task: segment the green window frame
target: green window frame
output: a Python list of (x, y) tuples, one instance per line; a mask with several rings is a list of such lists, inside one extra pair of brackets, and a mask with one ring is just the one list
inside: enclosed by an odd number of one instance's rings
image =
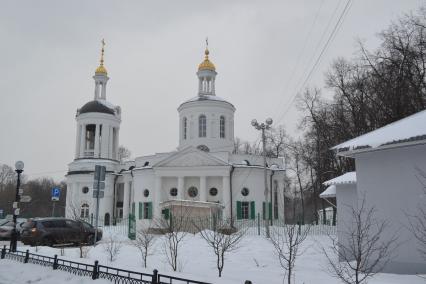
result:
[(142, 202), (139, 202), (138, 212), (139, 214), (138, 213), (139, 220), (142, 219), (143, 219), (143, 206)]
[(143, 204), (143, 219), (152, 219), (152, 202), (146, 202), (144, 203)]
[[(236, 201), (237, 215), (237, 220), (247, 220), (249, 219), (254, 220), (256, 217), (255, 205), (255, 201)], [(248, 211), (246, 215), (247, 216), (243, 216), (243, 202), (245, 207), (248, 202)]]
[[(269, 219), (272, 215), (272, 204), (273, 203), (269, 202), (268, 203), (262, 202), (262, 216), (263, 220), (269, 220)], [(268, 215), (266, 215), (266, 210), (268, 211)], [(266, 207), (265, 205), (266, 203)]]
[(255, 201), (251, 201), (250, 204), (250, 219), (253, 220), (256, 218), (255, 207)]
[(165, 220), (169, 220), (170, 216), (170, 209), (166, 208), (162, 210), (162, 214), (163, 214)]
[(242, 212), (241, 205), (241, 201), (236, 201), (237, 215), (237, 220), (241, 220), (242, 218)]

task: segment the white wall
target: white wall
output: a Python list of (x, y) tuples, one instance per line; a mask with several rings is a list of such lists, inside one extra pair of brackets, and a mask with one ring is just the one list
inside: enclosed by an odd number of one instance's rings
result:
[(358, 154), (356, 158), (357, 180), (358, 196), (360, 197), (365, 193), (369, 205), (373, 205), (377, 210), (376, 217), (390, 221), (390, 226), (382, 236), (387, 239), (396, 234), (398, 235), (400, 244), (398, 248), (393, 252), (394, 256), (391, 261), (386, 267), (385, 271), (396, 273), (426, 273), (426, 262), (421, 256), (418, 250), (418, 245), (411, 232), (407, 229), (409, 225), (408, 221), (407, 214), (416, 215), (417, 210), (417, 206), (426, 206), (426, 198), (422, 191), (422, 186), (416, 177), (416, 166), (426, 172), (426, 145), (419, 145), (408, 147), (391, 149)]
[[(357, 207), (357, 199), (358, 201), (356, 184), (337, 184), (336, 187), (337, 213), (337, 232), (338, 240), (344, 247), (348, 247), (349, 241), (347, 232), (351, 229), (352, 220), (353, 218), (352, 209)], [(339, 252), (342, 251), (342, 246), (339, 247)]]
[[(180, 133), (178, 150), (190, 145), (196, 147), (200, 145), (205, 145), (210, 148), (210, 152), (227, 151), (231, 152), (233, 150), (234, 134), (234, 114), (235, 108), (229, 103), (222, 101), (214, 101), (207, 100), (184, 103), (179, 108), (179, 125)], [(206, 125), (206, 137), (199, 137), (198, 128), (198, 117), (203, 114), (206, 116), (207, 120)], [(220, 116), (225, 116), (225, 138), (220, 138), (219, 134), (220, 120)], [(187, 139), (183, 139), (183, 125), (182, 121), (185, 116), (188, 120)]]

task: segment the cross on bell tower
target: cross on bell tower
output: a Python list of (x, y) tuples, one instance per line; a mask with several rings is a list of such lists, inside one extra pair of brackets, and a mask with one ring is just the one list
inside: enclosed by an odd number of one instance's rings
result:
[(95, 71), (95, 76), (94, 74), (93, 78), (95, 81), (95, 88), (94, 99), (97, 100), (106, 100), (106, 88), (107, 82), (109, 79), (106, 68), (104, 66), (104, 52), (105, 42), (103, 38), (101, 42), (102, 43), (101, 56), (100, 60), (100, 64)]

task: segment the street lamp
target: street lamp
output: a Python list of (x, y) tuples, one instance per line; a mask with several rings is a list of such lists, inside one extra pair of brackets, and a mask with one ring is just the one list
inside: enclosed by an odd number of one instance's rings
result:
[(266, 141), (265, 130), (269, 130), (270, 129), (273, 122), (272, 118), (267, 118), (265, 122), (259, 123), (258, 123), (256, 119), (251, 120), (251, 125), (257, 130), (261, 130), (262, 132), (263, 155), (264, 173), (264, 185), (265, 207), (264, 206), (265, 214), (265, 219), (268, 220), (265, 222), (266, 226), (266, 237), (268, 238), (270, 237), (269, 224), (269, 220), (271, 217), (270, 215), (269, 218), (266, 218), (269, 214), (268, 201), (268, 188), (267, 179), (266, 148)]
[(15, 164), (15, 173), (16, 171), (18, 175), (17, 178), (17, 185), (16, 189), (15, 200), (13, 208), (13, 219), (14, 227), (12, 231), (10, 246), (10, 250), (13, 252), (16, 252), (17, 246), (17, 232), (16, 228), (17, 222), (17, 216), (19, 213), (19, 208), (18, 204), (20, 200), (20, 196), (19, 192), (20, 186), (20, 176), (23, 171), (24, 167), (24, 163), (21, 161), (17, 161)]

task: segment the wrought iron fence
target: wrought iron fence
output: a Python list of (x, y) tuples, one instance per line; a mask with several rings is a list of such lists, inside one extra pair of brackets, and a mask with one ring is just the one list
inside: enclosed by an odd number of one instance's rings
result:
[(133, 271), (120, 269), (99, 264), (96, 260), (93, 265), (60, 259), (57, 256), (51, 257), (30, 253), (29, 250), (24, 251), (17, 251), (13, 252), (5, 246), (1, 249), (0, 259), (9, 259), (24, 263), (31, 263), (51, 267), (55, 270), (59, 269), (79, 276), (89, 276), (94, 280), (99, 278), (106, 279), (114, 283), (133, 284), (179, 284), (183, 283), (188, 284), (211, 284), (211, 283), (196, 281), (167, 275), (159, 274), (158, 270), (154, 270), (152, 274)]

